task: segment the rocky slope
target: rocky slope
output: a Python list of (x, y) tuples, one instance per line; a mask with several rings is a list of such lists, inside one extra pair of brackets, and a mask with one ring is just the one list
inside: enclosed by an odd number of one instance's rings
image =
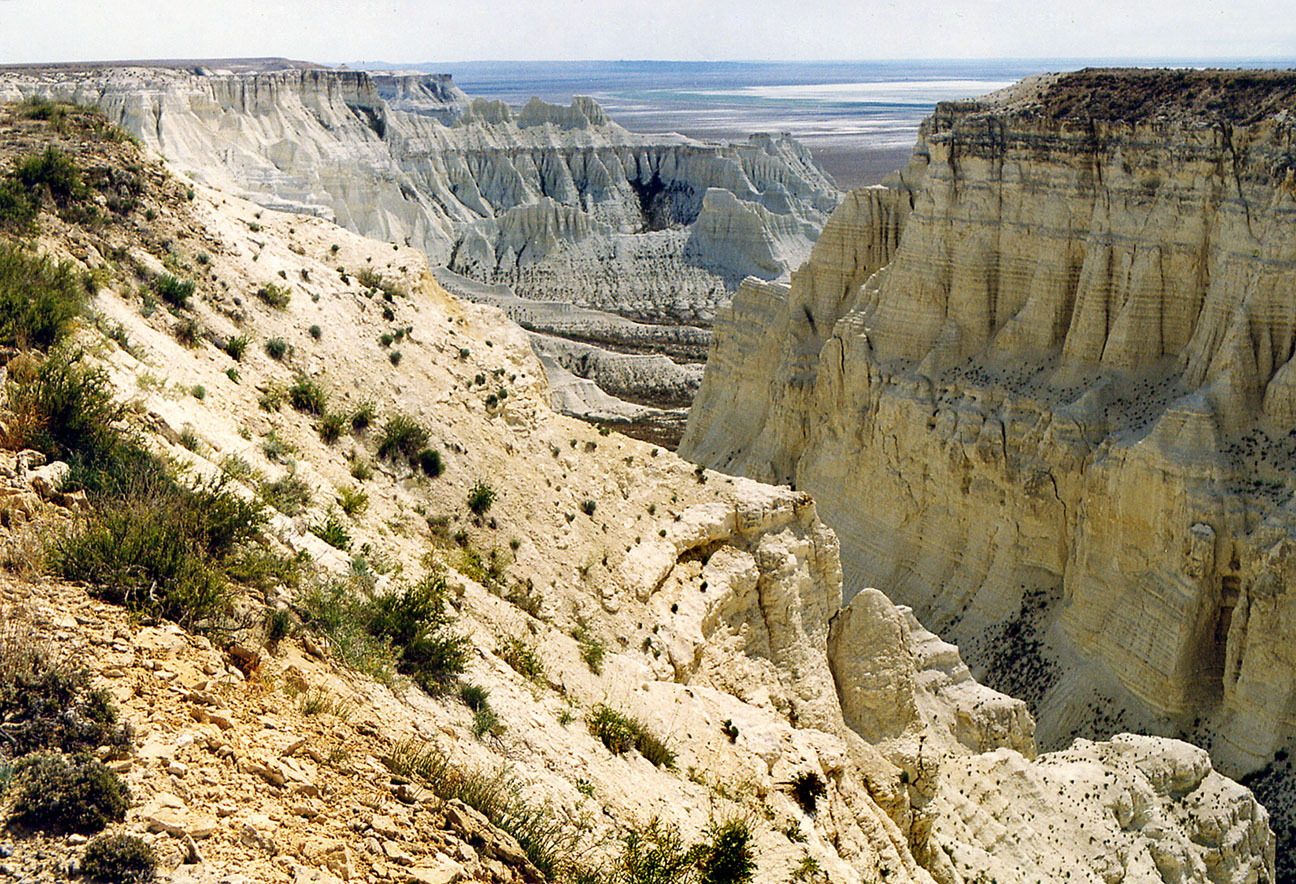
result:
[(1293, 535), (1291, 441), (1296, 433), (1291, 295), (1296, 279), (1291, 99), (1296, 75), (1280, 72), (1089, 71), (1030, 80), (977, 102), (941, 105), (924, 125), (912, 162), (891, 186), (855, 192), (829, 222), (812, 257), (787, 287), (747, 284), (716, 322), (716, 339), (681, 452), (704, 464), (809, 491), (841, 539), (847, 596), (875, 584), (914, 607), (925, 624), (959, 641), (986, 681), (1032, 699), (1045, 745), (1131, 726), (1194, 737), (1235, 774), (1257, 769), (1292, 747), (1296, 694), (1290, 552)]
[[(525, 333), (494, 309), (459, 302), (440, 289), (416, 250), (362, 238), (315, 217), (277, 213), (200, 185), (176, 180), (127, 142), (76, 142), (77, 125), (16, 120), (4, 109), (0, 163), (58, 141), (80, 167), (135, 169), (138, 203), (82, 214), (41, 214), (39, 244), (47, 253), (94, 269), (94, 318), (75, 333), (84, 358), (103, 367), (129, 408), (129, 428), (196, 478), (224, 471), (232, 487), (265, 494), (268, 480), (295, 475), (311, 493), (303, 512), (275, 514), (259, 543), (297, 555), (312, 571), (300, 588), (240, 589), (233, 634), (191, 635), (168, 623), (147, 624), (42, 574), (42, 545), (87, 513), (84, 496), (58, 489), (67, 472), (20, 451), (0, 454), (6, 572), (0, 602), (26, 647), (46, 640), (74, 650), (137, 728), (134, 751), (115, 761), (135, 799), (119, 830), (147, 834), (172, 881), (538, 881), (520, 844), (465, 807), (396, 775), (382, 762), (421, 744), (459, 768), (512, 777), (526, 801), (555, 815), (588, 862), (614, 859), (618, 836), (657, 817), (695, 838), (711, 821), (745, 817), (754, 841), (757, 881), (1041, 881), (1271, 881), (1275, 854), (1266, 814), (1246, 790), (1213, 771), (1204, 752), (1171, 740), (1128, 736), (1038, 757), (1025, 705), (975, 684), (957, 654), (879, 592), (859, 592), (843, 611), (839, 546), (808, 495), (699, 470), (663, 450), (556, 415)], [(455, 629), (472, 643), (466, 678), (486, 689), (500, 724), (474, 736), (473, 716), (456, 697), (427, 695), (401, 677), (363, 675), (306, 618), (312, 588), (345, 579), (353, 592), (386, 595), (430, 572), (449, 577)], [(332, 414), (372, 402), (379, 424), (400, 415), (426, 426), (445, 461), (435, 479), (376, 456), (376, 427), (323, 441), (323, 419), (277, 404), (288, 384), (317, 382)], [(656, 767), (634, 750), (615, 756), (590, 734), (584, 718), (602, 702), (638, 717), (675, 752), (675, 765)], [(80, 852), (77, 838), (6, 834), (7, 873), (32, 880), (61, 879)], [(161, 310), (146, 292), (165, 271), (196, 283), (189, 306)], [(307, 621), (276, 645), (259, 625), (274, 610)], [(464, 500), (480, 479), (495, 491), (494, 504), (475, 518)], [(796, 801), (791, 784), (812, 775), (824, 786), (815, 802)], [(344, 486), (367, 494), (367, 508), (333, 509)], [(521, 674), (510, 639), (531, 650), (539, 672)], [(356, 279), (364, 269), (380, 275), (389, 295)], [(246, 336), (247, 349), (233, 360), (227, 340)]]

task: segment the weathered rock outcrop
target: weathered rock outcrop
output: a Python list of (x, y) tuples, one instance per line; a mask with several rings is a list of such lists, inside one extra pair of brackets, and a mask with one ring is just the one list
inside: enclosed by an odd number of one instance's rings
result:
[[(753, 271), (773, 280), (801, 261), (840, 194), (806, 149), (788, 137), (753, 136), (747, 143), (712, 145), (679, 136), (636, 135), (613, 123), (592, 99), (578, 97), (566, 108), (534, 100), (518, 110), (484, 98), (470, 101), (446, 76), (319, 69), (221, 73), (138, 67), (10, 73), (0, 79), (0, 100), (45, 96), (93, 105), (197, 179), (272, 207), (320, 214), (368, 236), (416, 246), (436, 262), (488, 282), (506, 282), (525, 296), (571, 301), (647, 317), (706, 321), (743, 275)], [(728, 196), (727, 211), (704, 210), (708, 191)], [(687, 230), (701, 214), (708, 224), (695, 243)]]
[(1254, 770), (1296, 739), (1296, 607), (1290, 561), (1296, 538), (1292, 362), (1296, 339), (1296, 161), (1292, 152), (1293, 73), (1091, 71), (1032, 80), (978, 102), (941, 105), (923, 127), (912, 165), (889, 186), (854, 193), (827, 224), (810, 260), (787, 287), (748, 283), (717, 319), (714, 347), (681, 452), (705, 464), (810, 491), (841, 540), (847, 598), (869, 585), (884, 586), (932, 628), (959, 641), (976, 673), (1033, 701), (1045, 745), (1129, 725), (1200, 738), (1228, 771)]

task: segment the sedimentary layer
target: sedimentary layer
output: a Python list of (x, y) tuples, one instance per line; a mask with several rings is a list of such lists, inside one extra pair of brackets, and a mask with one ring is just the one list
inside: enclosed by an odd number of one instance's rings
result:
[(847, 598), (869, 585), (885, 586), (928, 626), (959, 641), (979, 675), (1033, 700), (1045, 746), (1126, 725), (1195, 736), (1228, 771), (1256, 770), (1296, 739), (1296, 601), (1292, 594), (1296, 346), (1296, 173), (1289, 106), (1296, 75), (1280, 72), (1087, 71), (1030, 80), (980, 101), (940, 105), (924, 125), (910, 166), (887, 186), (854, 192), (827, 224), (810, 260), (785, 287), (750, 281), (718, 316), (708, 368), (681, 450), (701, 463), (810, 491), (841, 539)]
[[(415, 246), (437, 262), (487, 282), (505, 282), (525, 296), (580, 303), (656, 319), (707, 321), (742, 276), (753, 272), (775, 279), (803, 260), (839, 193), (805, 148), (788, 137), (754, 136), (746, 143), (711, 145), (676, 135), (648, 136), (631, 133), (611, 121), (595, 101), (577, 97), (568, 108), (533, 100), (522, 108), (465, 96), (447, 76), (320, 69), (239, 72), (151, 67), (11, 71), (0, 78), (0, 99), (53, 98), (98, 106), (114, 121), (197, 179), (273, 207), (317, 213), (368, 236)], [(688, 228), (701, 218), (703, 227), (692, 237)]]

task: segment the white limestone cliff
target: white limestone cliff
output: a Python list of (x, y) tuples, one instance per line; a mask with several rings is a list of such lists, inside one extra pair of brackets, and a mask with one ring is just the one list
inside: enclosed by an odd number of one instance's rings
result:
[(809, 491), (842, 541), (846, 596), (877, 584), (963, 648), (975, 672), (1033, 702), (1045, 746), (1131, 726), (1200, 739), (1228, 772), (1255, 770), (1296, 742), (1296, 616), (1290, 560), (1296, 529), (1292, 511), (1292, 358), (1296, 335), (1289, 309), (1296, 271), (1289, 73), (1088, 72), (1032, 80), (983, 101), (941, 106), (925, 124), (910, 167), (888, 187), (856, 191), (829, 221), (809, 262), (784, 287), (748, 282), (719, 317), (708, 367), (681, 451), (704, 464)]
[[(523, 296), (567, 300), (657, 319), (710, 315), (752, 263), (744, 250), (759, 239), (777, 244), (756, 263), (762, 275), (775, 279), (800, 260), (841, 195), (807, 150), (789, 137), (754, 136), (746, 143), (711, 145), (676, 135), (650, 136), (634, 134), (613, 123), (593, 99), (578, 97), (566, 108), (534, 99), (522, 108), (465, 96), (446, 76), (317, 69), (197, 74), (178, 69), (139, 67), (10, 72), (0, 78), (0, 100), (37, 96), (94, 105), (194, 178), (269, 206), (319, 214), (367, 236), (420, 247), (435, 262), (487, 282), (509, 283)], [(745, 237), (723, 236), (712, 217), (704, 250), (687, 249), (688, 229), (703, 212), (705, 195), (712, 188), (732, 195), (752, 219)]]

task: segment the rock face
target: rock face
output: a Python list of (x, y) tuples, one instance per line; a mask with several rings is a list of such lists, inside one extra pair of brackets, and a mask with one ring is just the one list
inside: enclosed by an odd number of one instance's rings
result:
[(1296, 74), (1088, 71), (1027, 81), (979, 102), (941, 105), (924, 125), (911, 165), (888, 186), (853, 193), (828, 223), (809, 262), (784, 286), (748, 282), (718, 318), (710, 361), (681, 451), (701, 463), (810, 491), (842, 541), (846, 597), (878, 584), (964, 648), (976, 673), (1033, 701), (1045, 746), (1130, 725), (1201, 738), (1227, 771), (1253, 770), (1296, 741), (1296, 599), (1292, 594), (1292, 513), (1296, 319), (1296, 162), (1291, 151)]
[(840, 194), (806, 149), (788, 137), (753, 136), (747, 143), (713, 146), (679, 136), (634, 135), (612, 122), (594, 100), (577, 97), (568, 108), (533, 100), (518, 110), (486, 99), (469, 100), (446, 76), (316, 69), (205, 74), (162, 68), (121, 68), (102, 70), (9, 73), (0, 80), (0, 98), (48, 97), (91, 104), (197, 179), (276, 208), (320, 214), (367, 236), (414, 245), (436, 262), (483, 281), (510, 284), (523, 296), (582, 303), (658, 320), (706, 322), (743, 276), (752, 273), (774, 280), (801, 262)]

